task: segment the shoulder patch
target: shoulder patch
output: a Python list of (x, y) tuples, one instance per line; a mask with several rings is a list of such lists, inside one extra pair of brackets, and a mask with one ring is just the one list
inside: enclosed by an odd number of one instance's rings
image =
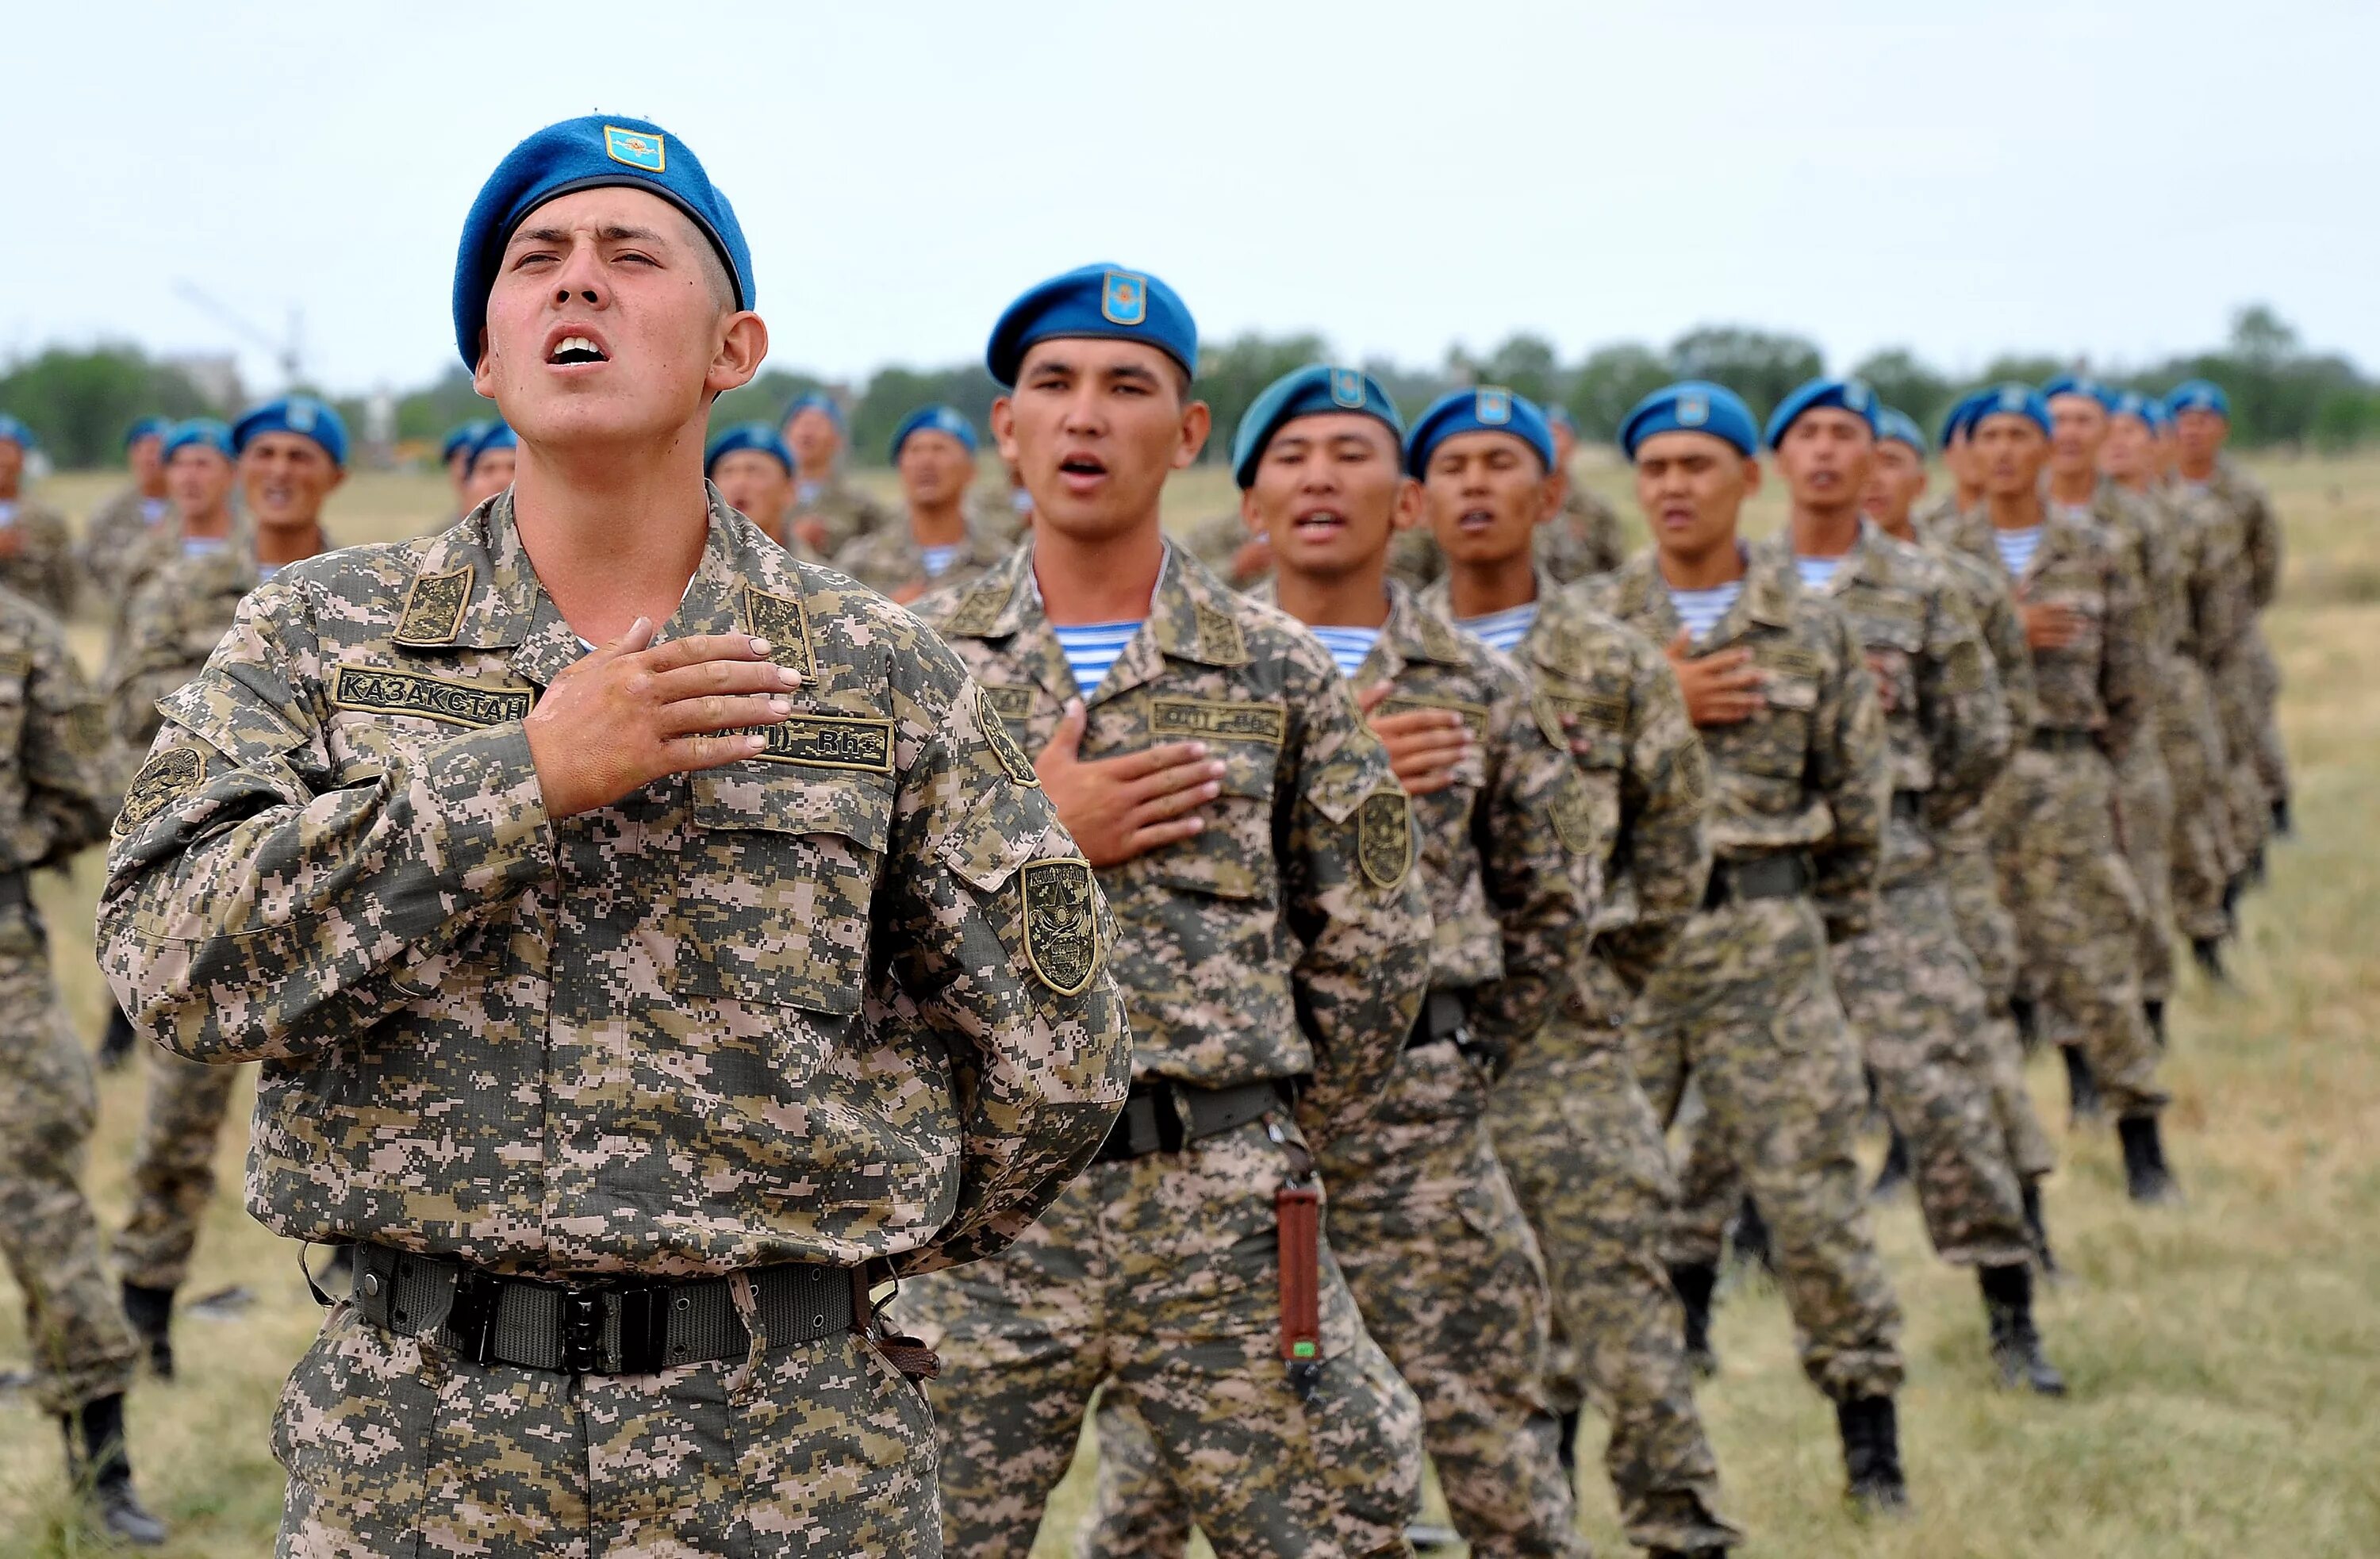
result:
[(1377, 708), (1378, 713), (1391, 714), (1426, 710), (1451, 711), (1462, 715), (1475, 739), (1485, 739), (1491, 713), (1488, 706), (1458, 699), (1399, 693), (1384, 698)]
[(341, 664), (334, 670), (330, 701), (338, 708), (419, 717), (462, 726), (483, 727), (526, 718), (532, 706), (534, 693), (526, 688), (509, 688), (402, 670)]
[(469, 598), (474, 574), (473, 566), (468, 563), (455, 569), (438, 573), (418, 573), (410, 584), (393, 639), (399, 644), (433, 645), (452, 643), (457, 636)]
[(1032, 762), (1014, 739), (1007, 723), (1009, 718), (994, 700), (991, 688), (978, 687), (978, 722), (995, 758), (1013, 782), (1022, 786), (1039, 788), (1040, 782)]
[(1393, 888), (1402, 882), (1411, 866), (1414, 853), (1410, 799), (1402, 789), (1392, 786), (1377, 789), (1366, 797), (1358, 810), (1358, 862), (1366, 877), (1380, 889)]
[(1016, 874), (1023, 915), (1024, 951), (1029, 967), (1046, 987), (1061, 996), (1075, 996), (1087, 989), (1099, 968), (1093, 876), (1088, 862), (1079, 858), (1054, 858), (1025, 861)]
[(1211, 664), (1242, 664), (1248, 661), (1245, 639), (1237, 621), (1227, 613), (1200, 603), (1195, 612), (1199, 658)]
[(743, 613), (746, 631), (771, 642), (771, 661), (799, 672), (807, 681), (814, 681), (816, 674), (810, 645), (807, 609), (800, 598), (771, 594), (747, 584), (744, 591)]
[(1151, 735), (1163, 738), (1203, 738), (1260, 742), (1279, 748), (1285, 741), (1287, 714), (1284, 705), (1268, 702), (1215, 700), (1181, 698), (1155, 698), (1150, 704)]
[(869, 717), (796, 713), (781, 724), (757, 731), (767, 738), (767, 748), (756, 756), (759, 761), (890, 774), (892, 771), (893, 723), (890, 717)]
[(202, 752), (193, 746), (176, 746), (154, 753), (145, 761), (129, 785), (113, 830), (117, 835), (129, 834), (205, 781), (207, 763)]
[(980, 686), (980, 692), (992, 708), (1008, 720), (1025, 720), (1029, 718), (1033, 701), (1033, 689), (1027, 687), (1016, 686), (1004, 687)]
[(1562, 782), (1557, 786), (1548, 805), (1549, 819), (1560, 841), (1572, 855), (1583, 858), (1593, 854), (1597, 843), (1593, 810), (1584, 786), (1574, 768), (1565, 766)]
[(1433, 614), (1423, 613), (1416, 615), (1417, 638), (1422, 647), (1433, 659), (1451, 664), (1461, 664), (1465, 658), (1463, 648), (1454, 631), (1441, 619)]

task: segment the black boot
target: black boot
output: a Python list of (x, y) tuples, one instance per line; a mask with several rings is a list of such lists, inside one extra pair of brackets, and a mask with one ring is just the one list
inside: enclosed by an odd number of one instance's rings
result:
[(2228, 983), (2228, 975), (2223, 965), (2221, 953), (2222, 942), (2220, 938), (2193, 938), (2192, 944), (2192, 956), (2200, 970), (2210, 982), (2220, 984)]
[(1710, 1340), (1711, 1302), (1717, 1281), (1717, 1267), (1711, 1263), (1671, 1263), (1668, 1269), (1670, 1281), (1682, 1302), (1684, 1313), (1683, 1341), (1686, 1361), (1696, 1375), (1706, 1378), (1717, 1375), (1719, 1365)]
[(1730, 1234), (1730, 1243), (1738, 1260), (1746, 1262), (1755, 1262), (1774, 1276), (1777, 1270), (1769, 1230), (1755, 1201), (1748, 1193), (1742, 1199)]
[(1908, 1506), (1909, 1497), (1900, 1457), (1894, 1399), (1888, 1396), (1863, 1396), (1836, 1404), (1848, 1478), (1847, 1497), (1870, 1513), (1897, 1513)]
[(2293, 833), (2290, 801), (2286, 796), (2274, 799), (2271, 805), (2272, 830), (2274, 836), (2280, 838), (2289, 838)]
[(1881, 1203), (1892, 1200), (1907, 1189), (1910, 1178), (1910, 1163), (1908, 1141), (1896, 1126), (1891, 1130), (1888, 1151), (1870, 1193), (1870, 1200)]
[(2067, 1390), (2065, 1380), (2045, 1356), (2034, 1317), (2032, 1271), (2027, 1264), (1979, 1268), (1979, 1284), (1986, 1310), (1992, 1355), (2004, 1388), (2024, 1387), (2040, 1395), (2063, 1396)]
[(2165, 1000), (2157, 999), (2143, 1000), (2143, 1010), (2154, 1041), (2159, 1050), (2168, 1048), (2168, 1038)]
[(121, 1068), (130, 1057), (135, 1046), (136, 1033), (128, 1018), (112, 1001), (109, 1005), (109, 1015), (97, 1053), (97, 1064), (103, 1071), (114, 1072)]
[(152, 1374), (158, 1381), (171, 1381), (175, 1376), (175, 1361), (170, 1334), (176, 1290), (140, 1286), (127, 1281), (122, 1285), (122, 1300), (126, 1317), (144, 1350)]
[(2039, 1262), (2045, 1274), (2055, 1276), (2062, 1271), (2056, 1260), (2046, 1230), (2040, 1186), (2038, 1179), (2029, 1179), (2022, 1185), (2022, 1193), (2024, 1219)]
[(2163, 1154), (2158, 1118), (2152, 1115), (2120, 1118), (2118, 1125), (2127, 1179), (2128, 1193), (2133, 1201), (2147, 1205), (2170, 1205), (2181, 1200), (2180, 1192), (2168, 1167)]
[(2012, 997), (2010, 1002), (2010, 1017), (2016, 1027), (2023, 1054), (2029, 1056), (2039, 1047), (2040, 1038), (2037, 1023), (2037, 1005), (2030, 999)]
[(1573, 1407), (1559, 1415), (1558, 1455), (1565, 1475), (1574, 1475), (1577, 1466), (1577, 1442), (1583, 1423), (1583, 1408)]
[(134, 1490), (124, 1433), (122, 1394), (116, 1394), (87, 1403), (60, 1419), (66, 1436), (68, 1476), (109, 1535), (138, 1546), (158, 1546), (169, 1536), (166, 1527), (141, 1505)]
[(2243, 874), (2246, 885), (2252, 887), (2264, 885), (2267, 878), (2267, 863), (2265, 850), (2261, 846), (2251, 853)]
[(2100, 1120), (2103, 1114), (2101, 1097), (2087, 1057), (2079, 1044), (2064, 1043), (2059, 1046), (2065, 1064), (2070, 1088), (2070, 1126)]

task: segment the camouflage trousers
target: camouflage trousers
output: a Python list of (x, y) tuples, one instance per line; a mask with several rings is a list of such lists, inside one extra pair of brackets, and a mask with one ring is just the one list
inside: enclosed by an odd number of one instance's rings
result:
[(1049, 1495), (1068, 1470), (1090, 1399), (1099, 1392), (1148, 1428), (1160, 1469), (1221, 1557), (1405, 1555), (1404, 1526), (1419, 1506), (1421, 1407), (1365, 1328), (1348, 1285), (1326, 1241), (1320, 1284), (1324, 1364), (1311, 1402), (1294, 1391), (1280, 1357), (1276, 1193), (1292, 1170), (1294, 1125), (1279, 1114), (1172, 1152), (1092, 1165), (1014, 1245), (998, 1256), (908, 1283), (892, 1309), (895, 1321), (941, 1352), (943, 1371), (930, 1388), (939, 1421), (944, 1545), (953, 1555), (1024, 1557), (1034, 1544)]
[[(1940, 877), (1928, 867), (1907, 874), (1883, 891), (1873, 928), (1834, 948), (1835, 983), (1864, 1053), (1883, 1112), (1909, 1143), (1912, 1176), (1933, 1248), (1945, 1261), (1962, 1266), (2008, 1266), (2027, 1263), (2034, 1253), (2023, 1214), (2020, 1176), (1996, 1101), (1994, 1061), (1985, 1035), (1985, 996), (1975, 964), (1961, 940)], [(1706, 1123), (1694, 1134), (1686, 1182), (1693, 1191), (1682, 1212), (1680, 1254), (1715, 1262), (1742, 1188)]]
[(2119, 1117), (2155, 1115), (2168, 1100), (2155, 1082), (2156, 1054), (2141, 1005), (2139, 972), (2141, 895), (2115, 837), (2114, 769), (2095, 749), (2048, 750), (2030, 747), (2019, 753), (1994, 796), (1994, 851), (2006, 901), (2019, 929), (2022, 957), (2021, 988), (2035, 996), (2045, 1038), (2082, 1045), (2109, 1107)]
[(91, 1063), (60, 1008), (39, 922), (23, 910), (0, 910), (0, 1250), (26, 1302), (26, 1333), (38, 1368), (40, 1401), (54, 1415), (128, 1389), (137, 1349), (102, 1257), (97, 1224), (79, 1184), (97, 1107)]
[(2154, 716), (2117, 772), (2121, 845), (2140, 897), (2140, 911), (2133, 923), (2138, 945), (2139, 990), (2143, 1000), (2163, 1002), (2170, 997), (2174, 980), (2173, 918), (2171, 896), (2171, 841), (2176, 811), (2174, 792), (2156, 738)]
[[(1661, 1245), (1677, 1200), (1674, 1175), (1661, 1132), (1625, 1050), (1625, 1033), (1607, 1017), (1599, 1033), (1548, 1033), (1529, 1047), (1493, 1093), (1489, 1117), (1497, 1146), (1539, 1243), (1551, 1281), (1557, 1344), (1551, 1392), (1558, 1408), (1592, 1401), (1609, 1425), (1604, 1460), (1623, 1529), (1637, 1547), (1691, 1552), (1733, 1546), (1742, 1534), (1720, 1515), (1717, 1461), (1698, 1415), (1683, 1348), (1682, 1312), (1663, 1263)], [(1615, 983), (1609, 993), (1612, 1011), (1624, 1004)]]
[(2281, 687), (2281, 675), (2260, 619), (2252, 627), (2246, 651), (2249, 693), (2253, 719), (2252, 750), (2255, 773), (2269, 801), (2278, 801), (2289, 797), (2290, 783), (2286, 754), (2277, 722), (2277, 703)]
[[(1423, 1439), (1457, 1528), (1476, 1555), (1586, 1555), (1545, 1382), (1549, 1304), (1537, 1247), (1487, 1132), (1485, 1077), (1452, 1042), (1407, 1051), (1377, 1113), (1357, 1137), (1334, 1143), (1320, 1167), (1330, 1192), (1329, 1237), (1368, 1331), (1420, 1399)], [(1187, 1549), (1190, 1512), (1160, 1467), (1154, 1438), (1112, 1392), (1099, 1408), (1099, 1498), (1079, 1552), (1086, 1556), (1176, 1559)]]
[(1937, 833), (1938, 868), (1961, 940), (1975, 960), (1989, 1016), (1985, 1026), (1985, 1043), (1991, 1069), (1995, 1112), (2020, 1177), (2029, 1182), (2052, 1173), (2057, 1163), (2055, 1150), (2041, 1123), (2023, 1078), (2023, 1053), (2010, 1006), (2019, 969), (2019, 941), (2014, 920), (2001, 896), (2001, 882), (1992, 858), (1988, 825), (1980, 809)]
[(2172, 909), (2176, 930), (2194, 941), (2221, 938), (2230, 927), (2223, 898), (2226, 886), (2245, 862), (2235, 843), (2231, 799), (2226, 783), (2227, 759), (2218, 716), (2204, 669), (2194, 661), (2179, 655), (2169, 658), (2158, 724), (2159, 744), (2171, 782), (2174, 810), (2169, 849)]
[(2274, 797), (2267, 775), (2277, 769), (2285, 785), (2287, 773), (2278, 750), (2277, 736), (2266, 737), (2270, 721), (2262, 670), (2270, 658), (2260, 635), (2234, 651), (2211, 674), (2212, 688), (2225, 735), (2229, 769), (2235, 830), (2243, 858), (2262, 850), (2268, 841), (2271, 827), (2270, 808)]
[[(273, 1424), (272, 1446), (289, 1476), (277, 1553), (283, 1559), (358, 1559), (367, 1555), (678, 1559), (690, 1554), (931, 1556), (941, 1553), (931, 1415), (924, 1395), (868, 1342), (849, 1333), (775, 1349), (757, 1342), (754, 1358), (687, 1365), (648, 1375), (574, 1374), (463, 1360), (433, 1339), (402, 1337), (381, 1329), (342, 1302), (288, 1380)], [(759, 1336), (747, 1285), (738, 1304)]]
[(216, 1188), (215, 1151), (242, 1067), (194, 1062), (149, 1044), (146, 1113), (131, 1173), (132, 1208), (113, 1248), (123, 1279), (146, 1288), (177, 1289), (186, 1279), (200, 1231)]
[(1690, 1079), (1707, 1107), (1700, 1130), (1756, 1202), (1769, 1224), (1803, 1367), (1816, 1387), (1834, 1399), (1892, 1395), (1903, 1377), (1899, 1308), (1876, 1248), (1854, 1147), (1866, 1100), (1861, 1054), (1835, 991), (1826, 934), (1815, 904), (1805, 896), (1741, 900), (1693, 916), (1676, 948), (1634, 1006), (1630, 1022), (1640, 1078), (1658, 1121), (1673, 1123)]

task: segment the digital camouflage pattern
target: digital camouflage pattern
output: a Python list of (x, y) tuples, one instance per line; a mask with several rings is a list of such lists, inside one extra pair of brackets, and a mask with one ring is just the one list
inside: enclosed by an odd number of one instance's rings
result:
[(2118, 767), (2121, 845), (2143, 898), (2138, 925), (2140, 983), (2143, 999), (2162, 1002), (2171, 995), (2174, 975), (2171, 842), (2177, 816), (2177, 798), (2165, 757), (2164, 730), (2187, 717), (2178, 701), (2181, 687), (2171, 666), (2187, 602), (2177, 540), (2160, 524), (2147, 501), (2102, 477), (2089, 513), (2125, 549), (2128, 564), (2143, 583), (2143, 612), (2150, 636), (2151, 704), (2142, 736), (2129, 747)]
[(2278, 669), (2263, 631), (2261, 617), (2277, 595), (2283, 558), (2282, 530), (2265, 487), (2234, 460), (2220, 457), (2210, 479), (2200, 490), (2228, 511), (2238, 548), (2232, 609), (2240, 618), (2217, 688), (2234, 740), (2234, 759), (2268, 804), (2289, 794), (2288, 765), (2275, 716), (2279, 687)]
[(870, 589), (898, 602), (911, 599), (929, 590), (961, 587), (971, 582), (1006, 555), (1011, 544), (970, 526), (959, 552), (940, 576), (929, 576), (925, 554), (905, 517), (856, 536), (832, 558), (832, 566)]
[[(1538, 1250), (1485, 1127), (1490, 1070), (1476, 1055), (1524, 1055), (1585, 954), (1600, 872), (1584, 832), (1587, 800), (1566, 751), (1552, 745), (1533, 716), (1530, 689), (1517, 667), (1391, 581), (1390, 614), (1373, 650), (1349, 683), (1359, 691), (1388, 683), (1387, 713), (1433, 706), (1462, 713), (1477, 739), (1447, 788), (1413, 800), (1435, 932), (1431, 987), (1463, 996), (1473, 1053), (1450, 1040), (1405, 1051), (1369, 1123), (1332, 1141), (1319, 1163), (1330, 1194), (1329, 1236), (1369, 1331), (1421, 1400), (1425, 1441), (1457, 1527), (1478, 1554), (1585, 1554), (1540, 1366), (1548, 1344), (1548, 1301)], [(1087, 1551), (1098, 1553), (1181, 1553), (1148, 1538), (1187, 1530), (1179, 1499), (1163, 1481), (1146, 1432), (1128, 1432), (1122, 1411), (1102, 1408), (1100, 1507)], [(1108, 1455), (1111, 1425), (1123, 1460)]]
[(1325, 1358), (1312, 1404), (1290, 1387), (1280, 1349), (1275, 1193), (1307, 1156), (1362, 1129), (1398, 1060), (1430, 977), (1427, 889), (1414, 871), (1410, 806), (1330, 656), (1292, 617), (1235, 593), (1179, 546), (1169, 543), (1147, 620), (1096, 689), (1078, 689), (1032, 585), (1032, 548), (1023, 546), (967, 590), (935, 592), (914, 609), (957, 650), (1018, 740), (1018, 761), (1047, 747), (1067, 701), (1087, 702), (1086, 760), (1195, 737), (1228, 766), (1201, 833), (1099, 873), (1119, 927), (1110, 963), (1129, 995), (1135, 1078), (1216, 1087), (1306, 1078), (1294, 1107), (1173, 1152), (1094, 1165), (1007, 1254), (906, 1289), (898, 1312), (945, 1360), (936, 1386), (947, 1549), (953, 1553), (1024, 1553), (1073, 1455), (1083, 1413), (1098, 1389), (1148, 1425), (1165, 1474), (1221, 1552), (1402, 1553), (1402, 1526), (1418, 1495), (1419, 1407), (1366, 1332), (1326, 1240), (1321, 1293)]
[(1242, 548), (1254, 537), (1237, 508), (1217, 511), (1192, 522), (1178, 536), (1179, 542), (1220, 579), (1235, 590), (1249, 591), (1269, 577), (1271, 569), (1269, 550), (1262, 554), (1263, 566), (1244, 573), (1235, 566)]
[(169, 499), (146, 499), (135, 484), (117, 492), (88, 518), (77, 554), (85, 579), (95, 587), (108, 615), (111, 641), (119, 631), (131, 597), (124, 571), (141, 542), (155, 530), (173, 531), (178, 528), (177, 515)]
[[(1638, 1069), (1658, 1120), (1674, 1122), (1690, 1078), (1700, 1088), (1713, 1152), (1735, 1170), (1770, 1224), (1805, 1374), (1831, 1398), (1891, 1395), (1901, 1380), (1898, 1308), (1876, 1249), (1853, 1146), (1866, 1101), (1860, 1052), (1832, 982), (1828, 945), (1860, 935), (1873, 922), (1890, 783), (1889, 754), (1876, 688), (1849, 622), (1834, 605), (1802, 590), (1790, 561), (1773, 549), (1751, 550), (1740, 599), (1694, 648), (1697, 655), (1742, 647), (1767, 674), (1764, 708), (1744, 722), (1702, 731), (1713, 774), (1712, 844), (1718, 869), (1786, 852), (1807, 851), (1815, 875), (1812, 895), (1738, 899), (1695, 913), (1631, 1014)], [(1658, 644), (1669, 643), (1682, 626), (1651, 550), (1584, 584), (1585, 596)]]
[(62, 515), (35, 500), (0, 500), (0, 586), (41, 606), (63, 621), (70, 616), (78, 595), (79, 567), (67, 522)]
[[(2012, 588), (2019, 599), (2064, 604), (2080, 615), (2084, 628), (2070, 646), (2033, 651), (2038, 706), (2033, 744), (2018, 753), (1993, 800), (1994, 855), (2005, 901), (2019, 929), (2021, 957), (2017, 995), (2039, 1002), (2046, 1038), (2082, 1043), (2104, 1093), (2119, 1114), (2153, 1114), (2165, 1101), (2154, 1083), (2155, 1053), (2141, 1005), (2139, 973), (2141, 895), (2116, 835), (2116, 768), (2135, 740), (2152, 740), (2154, 663), (2141, 583), (2111, 533), (2052, 509), (2046, 517), (2036, 555)], [(1964, 515), (1947, 541), (1991, 566), (2002, 568), (1987, 512)]]
[(2152, 489), (2143, 495), (2159, 525), (2171, 539), (2182, 581), (2182, 602), (2160, 687), (2159, 743), (2171, 782), (2176, 812), (2170, 839), (2171, 895), (2176, 929), (2193, 940), (2219, 940), (2231, 927), (2224, 901), (2226, 885), (2247, 863), (2235, 832), (2227, 748), (2210, 675), (2213, 662), (2204, 633), (2216, 610), (2206, 604), (2225, 588), (2216, 554), (2216, 505), (2204, 499), (2189, 500), (2174, 489)]
[(2260, 739), (2255, 690), (2257, 616), (2245, 515), (2205, 485), (2176, 481), (2168, 488), (2171, 500), (2196, 518), (2204, 554), (2192, 604), (2197, 652), (2204, 668), (2224, 748), (2223, 787), (2228, 800), (2234, 852), (2234, 874), (2265, 848), (2271, 831), (2270, 805), (2253, 749)]
[[(39, 1372), (38, 1390), (42, 1409), (54, 1415), (126, 1390), (137, 1351), (102, 1255), (96, 1222), (79, 1183), (97, 1106), (91, 1063), (63, 1011), (50, 968), (44, 928), (29, 904), (0, 908), (0, 1248), (26, 1304), (25, 1332)], [(103, 837), (116, 799), (99, 705), (52, 619), (20, 598), (0, 590), (0, 873), (17, 876), (68, 862), (82, 847)]]
[(1573, 475), (1570, 481), (1561, 507), (1552, 520), (1539, 527), (1534, 539), (1536, 561), (1539, 569), (1565, 584), (1590, 574), (1610, 572), (1626, 560), (1627, 553), (1620, 515), (1612, 505), (1577, 481)]
[(822, 544), (817, 549), (820, 558), (833, 559), (856, 538), (875, 533), (894, 523), (895, 517), (873, 497), (849, 484), (841, 469), (822, 481), (796, 477), (795, 500), (785, 518), (788, 533), (803, 519), (817, 519), (826, 531)]

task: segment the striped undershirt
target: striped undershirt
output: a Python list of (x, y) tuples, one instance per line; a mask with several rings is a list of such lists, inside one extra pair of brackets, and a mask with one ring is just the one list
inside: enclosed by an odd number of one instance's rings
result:
[(951, 543), (943, 545), (928, 545), (920, 548), (923, 570), (929, 579), (938, 579), (949, 570), (964, 550), (964, 543)]
[(1480, 616), (1457, 618), (1458, 626), (1499, 651), (1509, 653), (1516, 650), (1534, 625), (1537, 608), (1535, 601), (1515, 607)]
[(1073, 626), (1051, 625), (1080, 694), (1087, 699), (1096, 692), (1109, 670), (1143, 626), (1138, 620)]
[(1670, 588), (1671, 601), (1692, 639), (1700, 639), (1706, 636), (1736, 603), (1742, 592), (1742, 583), (1740, 579), (1705, 590), (1683, 590)]
[(2021, 578), (2026, 571), (2037, 552), (2041, 541), (2043, 527), (2036, 526), (2021, 530), (1996, 530), (1994, 533), (1998, 549), (2006, 569), (2011, 578)]
[(1309, 625), (1309, 630), (1330, 652), (1342, 677), (1354, 677), (1359, 671), (1379, 638), (1381, 629), (1378, 627)]
[(1801, 583), (1807, 589), (1822, 591), (1828, 586), (1840, 568), (1845, 554), (1813, 556), (1796, 554), (1794, 561)]

